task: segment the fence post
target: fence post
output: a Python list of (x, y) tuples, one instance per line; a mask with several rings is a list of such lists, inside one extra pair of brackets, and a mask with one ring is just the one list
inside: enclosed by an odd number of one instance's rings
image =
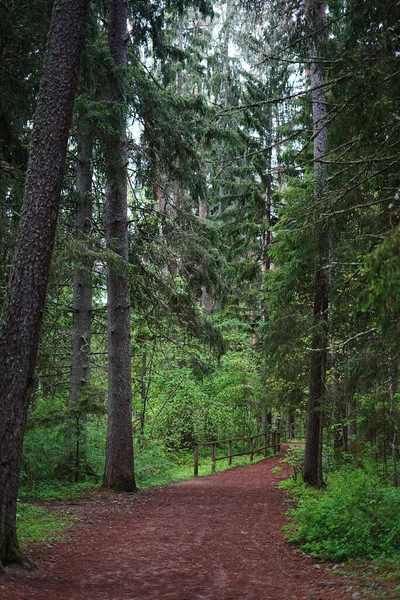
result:
[(252, 435), (249, 439), (249, 447), (250, 457), (250, 461), (253, 461), (254, 455), (254, 439)]
[(216, 470), (216, 445), (214, 442), (212, 445), (212, 472), (215, 472)]
[(199, 449), (198, 444), (194, 444), (194, 477), (198, 477), (199, 459)]
[(268, 454), (267, 443), (267, 435), (265, 432), (262, 436), (262, 445), (264, 449), (263, 451), (263, 455), (265, 458)]
[(273, 454), (277, 453), (276, 452), (276, 433), (277, 432), (273, 431), (271, 433), (271, 445), (273, 450)]
[(232, 440), (228, 440), (228, 466), (231, 466), (232, 462)]
[(279, 454), (281, 450), (280, 445), (281, 447), (281, 433), (279, 430), (277, 433), (277, 451)]

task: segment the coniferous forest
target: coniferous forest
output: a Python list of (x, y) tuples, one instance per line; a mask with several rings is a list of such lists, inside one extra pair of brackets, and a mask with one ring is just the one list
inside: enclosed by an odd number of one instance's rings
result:
[[(321, 560), (376, 559), (398, 560), (400, 553), (400, 153), (400, 2), (393, 0), (31, 0), (0, 0), (0, 565), (31, 565), (24, 552), (23, 516), (34, 502), (75, 497), (100, 486), (124, 493), (192, 476), (195, 443), (259, 436), (268, 441), (279, 429), (282, 443), (297, 441), (284, 460), (291, 477), (284, 485), (298, 502), (287, 537)], [(201, 475), (210, 473), (211, 447), (200, 446)]]

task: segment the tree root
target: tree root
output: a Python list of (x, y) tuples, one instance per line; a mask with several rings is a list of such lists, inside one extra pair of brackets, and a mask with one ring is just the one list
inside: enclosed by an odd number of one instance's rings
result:
[(0, 576), (5, 575), (5, 568), (17, 568), (32, 571), (38, 570), (35, 564), (31, 561), (18, 549), (14, 549), (7, 557), (0, 562)]

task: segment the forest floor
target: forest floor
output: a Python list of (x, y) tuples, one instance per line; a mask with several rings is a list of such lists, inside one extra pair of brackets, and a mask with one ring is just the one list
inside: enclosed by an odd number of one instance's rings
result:
[(285, 493), (276, 487), (284, 472), (273, 472), (281, 457), (277, 456), (245, 467), (239, 467), (217, 474), (144, 491), (134, 495), (118, 495), (102, 490), (96, 490), (84, 501), (50, 503), (50, 507), (78, 517), (73, 528), (61, 542), (27, 546), (27, 556), (39, 567), (35, 572), (9, 569), (0, 580), (0, 600), (311, 600), (335, 600), (370, 599), (381, 597), (361, 589), (351, 577), (333, 574), (339, 566), (326, 563), (321, 564), (297, 551), (296, 547), (284, 542), (281, 529), (285, 522)]

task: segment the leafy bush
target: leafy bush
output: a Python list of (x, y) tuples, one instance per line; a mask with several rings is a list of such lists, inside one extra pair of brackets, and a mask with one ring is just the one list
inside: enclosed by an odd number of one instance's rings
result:
[(344, 468), (330, 476), (327, 489), (323, 491), (311, 490), (297, 484), (296, 490), (299, 497), (297, 508), (289, 510), (292, 524), (286, 528), (288, 541), (300, 543), (300, 549), (322, 560), (341, 560), (382, 556), (391, 557), (400, 556), (400, 489), (382, 486), (377, 478), (360, 469), (350, 468)]
[(287, 450), (284, 458), (280, 462), (288, 468), (290, 473), (295, 481), (297, 480), (298, 476), (302, 474), (304, 464), (305, 446), (290, 446)]

